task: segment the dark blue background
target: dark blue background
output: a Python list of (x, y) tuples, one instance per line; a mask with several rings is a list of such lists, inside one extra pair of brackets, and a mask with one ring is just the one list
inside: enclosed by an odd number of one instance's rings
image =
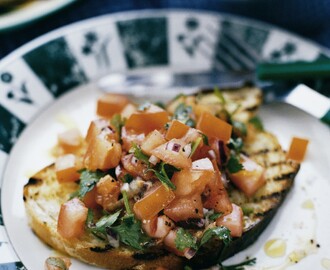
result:
[(121, 11), (145, 9), (150, 8), (180, 8), (199, 9), (230, 13), (260, 20), (279, 26), (302, 36), (313, 40), (320, 44), (330, 48), (330, 0), (162, 0), (158, 1), (146, 0), (79, 0), (79, 1), (47, 17), (34, 22), (29, 25), (0, 34), (0, 59), (27, 42), (49, 31), (68, 24), (74, 22), (99, 15)]

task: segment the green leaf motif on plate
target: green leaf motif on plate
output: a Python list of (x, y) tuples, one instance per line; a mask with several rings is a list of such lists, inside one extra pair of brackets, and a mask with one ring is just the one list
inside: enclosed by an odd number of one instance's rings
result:
[(26, 62), (37, 75), (41, 81), (45, 84), (52, 94), (56, 97), (75, 87), (87, 82), (84, 72), (73, 55), (64, 37), (62, 37), (51, 41), (22, 56)]
[(117, 22), (117, 27), (124, 50), (126, 61), (129, 68), (136, 68), (150, 66), (168, 65), (169, 59), (168, 52), (167, 29), (167, 19), (163, 16), (158, 18), (147, 18), (121, 21)]

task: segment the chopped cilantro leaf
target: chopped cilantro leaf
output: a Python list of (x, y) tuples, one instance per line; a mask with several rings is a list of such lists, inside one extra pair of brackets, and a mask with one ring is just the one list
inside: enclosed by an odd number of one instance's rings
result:
[(201, 136), (202, 134), (203, 143), (208, 146), (209, 146), (209, 143), (208, 136), (203, 133), (200, 132)]
[(106, 227), (110, 227), (117, 221), (121, 211), (121, 209), (113, 214), (104, 216), (98, 220), (98, 221), (93, 229), (93, 230), (101, 233), (106, 234)]
[(172, 177), (174, 172), (180, 170), (175, 167), (170, 165), (163, 162), (161, 162), (159, 166), (158, 170), (152, 169), (148, 169), (153, 172), (154, 172), (156, 176), (165, 187), (169, 189), (175, 190), (176, 188), (176, 187), (171, 180), (171, 176)]
[(196, 123), (190, 116), (191, 116), (192, 112), (192, 107), (184, 103), (180, 103), (176, 108), (172, 117), (172, 119), (176, 119), (181, 122), (191, 127), (195, 127)]
[(90, 171), (86, 169), (84, 169), (80, 171), (80, 181), (79, 185), (78, 196), (79, 198), (83, 198), (86, 194), (87, 193), (92, 190), (99, 180), (107, 174), (107, 172), (99, 171), (101, 170), (94, 171)]
[(159, 101), (155, 102), (155, 105), (165, 110), (166, 108), (165, 104), (163, 102)]
[(178, 228), (175, 240), (175, 244), (178, 250), (182, 251), (186, 248), (192, 248), (196, 250), (198, 249), (197, 239), (191, 234), (187, 231), (182, 228)]
[(230, 121), (233, 126), (233, 128), (237, 130), (241, 135), (246, 136), (247, 134), (247, 128), (245, 124), (241, 122), (233, 120)]
[(215, 213), (211, 214), (208, 218), (210, 221), (214, 221), (219, 218), (222, 214), (223, 213)]
[(232, 137), (230, 140), (228, 146), (231, 150), (234, 150), (236, 154), (239, 154), (241, 151), (243, 147), (243, 140), (239, 137), (238, 137), (234, 139)]
[(124, 125), (125, 125), (125, 121), (121, 116), (120, 114), (117, 114), (113, 115), (113, 116), (110, 121), (111, 125), (113, 125), (113, 126), (118, 134), (119, 134), (119, 138), (121, 138), (121, 130)]
[(260, 118), (256, 116), (255, 116), (249, 120), (249, 123), (253, 124), (253, 125), (256, 129), (260, 131), (264, 131), (264, 127), (262, 122)]
[(138, 250), (144, 250), (145, 246), (150, 242), (150, 238), (145, 234), (143, 232), (141, 228), (141, 222), (135, 219), (134, 215), (132, 213), (131, 215), (127, 215), (123, 217), (121, 221), (122, 221), (120, 225), (112, 227), (111, 228), (119, 237), (120, 242), (121, 242)]
[(222, 93), (219, 89), (218, 87), (214, 87), (214, 95), (219, 99), (221, 104), (224, 105), (226, 104), (226, 101)]
[(192, 270), (192, 268), (191, 267), (186, 265), (186, 267), (185, 265), (183, 270)]
[(243, 165), (239, 162), (239, 160), (236, 155), (231, 155), (227, 163), (227, 168), (230, 174), (231, 173), (236, 173), (243, 169)]
[(141, 161), (148, 165), (149, 165), (149, 157), (145, 154), (144, 154), (142, 150), (137, 144), (133, 144), (132, 148), (128, 151), (131, 153), (133, 153), (136, 158)]
[(245, 266), (250, 266), (255, 265), (256, 262), (256, 258), (251, 258), (253, 259), (249, 259), (241, 263), (233, 265), (225, 266), (220, 263), (219, 262), (220, 270), (242, 270), (246, 269)]
[(122, 181), (125, 183), (131, 183), (133, 180), (134, 179), (132, 175), (127, 173), (123, 176)]
[(131, 211), (128, 198), (127, 193), (124, 189), (122, 192), (122, 194), (123, 198), (126, 211), (127, 214), (130, 215), (132, 214), (132, 211)]
[(198, 137), (193, 143), (192, 141), (191, 152), (189, 156), (191, 157), (194, 153), (202, 140), (202, 138)]
[(200, 241), (200, 246), (201, 246), (208, 242), (211, 238), (216, 237), (224, 242), (225, 245), (228, 245), (231, 240), (230, 231), (229, 229), (223, 226), (218, 227), (210, 228), (204, 232)]

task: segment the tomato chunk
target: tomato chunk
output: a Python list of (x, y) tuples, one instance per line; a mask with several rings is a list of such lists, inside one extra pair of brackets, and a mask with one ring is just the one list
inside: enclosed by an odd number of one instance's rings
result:
[(218, 213), (222, 213), (226, 215), (232, 211), (232, 205), (229, 198), (227, 191), (224, 186), (222, 179), (221, 174), (215, 162), (213, 160), (213, 165), (215, 169), (215, 172), (204, 192), (205, 199), (204, 203), (204, 207), (208, 209), (214, 209), (214, 211)]
[(161, 108), (155, 105), (151, 104), (149, 107), (142, 111), (137, 111), (131, 114), (131, 115), (127, 120), (125, 124), (126, 129), (132, 129), (139, 133), (143, 133), (147, 134), (156, 129), (162, 129), (167, 122), (168, 122), (169, 116), (167, 112)]
[(87, 218), (88, 208), (84, 204), (84, 203), (77, 198), (68, 201), (61, 205), (58, 219), (57, 230), (60, 235), (65, 238), (73, 238), (78, 237), (84, 234), (85, 223)]
[(248, 196), (252, 196), (256, 191), (266, 183), (266, 181), (264, 177), (265, 169), (261, 166), (249, 158), (243, 155), (241, 155), (242, 165), (243, 165), (243, 169), (236, 173), (230, 174), (230, 178), (233, 183)]
[(142, 148), (143, 152), (150, 156), (152, 155), (152, 150), (162, 144), (166, 143), (166, 140), (165, 140), (163, 135), (157, 130), (155, 130), (150, 133), (149, 133), (142, 143), (141, 146), (141, 150)]
[(55, 169), (58, 182), (62, 183), (65, 182), (73, 182), (79, 179), (80, 175), (77, 171), (78, 171), (78, 169), (76, 165), (76, 157), (72, 154), (67, 154), (57, 158), (55, 162)]
[(63, 149), (64, 153), (73, 153), (80, 148), (83, 142), (83, 138), (80, 132), (77, 128), (73, 128), (59, 134), (58, 137), (58, 142), (59, 146)]
[(176, 222), (186, 220), (192, 218), (203, 218), (203, 207), (201, 197), (201, 195), (197, 194), (193, 194), (195, 195), (190, 195), (188, 196), (175, 198), (164, 210), (164, 214)]
[(180, 138), (184, 136), (188, 131), (190, 127), (177, 120), (173, 120), (170, 125), (167, 131), (165, 136), (166, 140), (170, 140), (176, 138)]
[(185, 154), (184, 149), (185, 143), (182, 141), (177, 139), (173, 139), (161, 145), (151, 151), (151, 154), (155, 156), (166, 163), (179, 168), (187, 168), (191, 167), (191, 159)]
[(173, 221), (166, 216), (164, 215), (160, 215), (162, 216), (156, 216), (150, 220), (147, 220), (142, 223), (142, 226), (144, 230), (150, 237), (157, 238), (163, 238), (169, 233), (171, 229), (173, 229), (175, 225)]
[(148, 170), (148, 166), (144, 163), (136, 158), (134, 155), (135, 154), (129, 154), (127, 155), (126, 155), (121, 158), (121, 161), (125, 171), (132, 175), (134, 177), (140, 176), (141, 177), (146, 180), (150, 180), (153, 176), (153, 173), (150, 171), (146, 171)]
[(145, 138), (145, 134), (143, 133), (137, 133), (135, 130), (127, 129), (124, 127), (122, 129), (121, 139), (122, 137), (122, 146), (123, 150), (127, 152), (131, 149), (134, 144), (139, 145), (141, 145), (143, 141)]
[(291, 159), (296, 161), (298, 162), (302, 162), (304, 159), (309, 141), (306, 139), (295, 137), (293, 137), (291, 142), (289, 150), (287, 154), (287, 159)]
[(114, 178), (109, 175), (107, 175), (102, 178), (99, 181), (96, 186), (96, 192), (95, 199), (97, 203), (103, 207), (103, 209), (108, 209), (109, 205), (111, 210), (111, 206), (118, 201), (118, 199), (120, 192), (120, 183), (114, 179)]
[(226, 142), (230, 139), (232, 131), (232, 126), (226, 122), (212, 115), (211, 113), (207, 112), (203, 112), (197, 123), (196, 128), (200, 130), (202, 132), (209, 137), (214, 137), (225, 142)]
[(137, 217), (141, 220), (149, 220), (155, 216), (169, 204), (175, 197), (175, 196), (172, 190), (167, 189), (164, 185), (161, 184), (152, 190), (145, 196), (141, 199), (135, 203), (133, 209)]
[(230, 235), (233, 237), (241, 237), (243, 232), (243, 212), (241, 208), (235, 204), (232, 204), (232, 209), (233, 209), (231, 213), (220, 217), (216, 220), (216, 225), (219, 226), (223, 226), (227, 227), (230, 231)]
[(123, 95), (111, 93), (108, 93), (103, 95), (98, 99), (97, 104), (97, 114), (102, 117), (109, 118), (111, 118), (114, 114), (119, 113), (122, 111), (122, 110), (129, 102), (127, 97)]
[(116, 167), (119, 163), (121, 158), (122, 151), (121, 144), (113, 140), (108, 140), (106, 137), (98, 135), (100, 136), (95, 136), (88, 146), (87, 151), (84, 157), (84, 164), (87, 169), (94, 171), (98, 169), (105, 170)]
[(103, 133), (103, 136), (106, 136), (108, 140), (114, 140), (118, 142), (119, 138), (119, 135), (117, 131), (113, 128), (108, 120), (104, 119), (98, 119), (91, 122), (87, 132), (86, 141), (88, 144), (92, 139), (92, 138), (96, 137), (100, 134)]

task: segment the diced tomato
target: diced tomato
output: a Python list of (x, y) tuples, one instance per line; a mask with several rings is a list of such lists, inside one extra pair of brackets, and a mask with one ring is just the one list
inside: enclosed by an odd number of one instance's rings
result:
[[(176, 189), (174, 192), (177, 197), (181, 196), (185, 196), (194, 193), (200, 194), (204, 191), (205, 187), (210, 181), (214, 174), (214, 170), (211, 162), (208, 159), (209, 165), (206, 161), (207, 166), (202, 166), (204, 165), (200, 163), (199, 168), (194, 168), (184, 169), (178, 172), (175, 172), (171, 180), (176, 187)], [(194, 161), (192, 164), (194, 165)], [(198, 161), (197, 164), (198, 166)]]
[(108, 93), (103, 95), (98, 99), (97, 104), (97, 114), (102, 117), (109, 118), (111, 118), (114, 114), (119, 113), (123, 110), (123, 109), (129, 102), (127, 97), (123, 95), (111, 93)]
[(223, 226), (227, 227), (230, 231), (230, 235), (233, 237), (241, 237), (243, 232), (243, 212), (241, 208), (235, 204), (232, 204), (232, 209), (233, 209), (231, 213), (220, 217), (216, 220), (216, 225), (219, 226)]
[(177, 120), (173, 120), (170, 125), (167, 131), (165, 136), (166, 140), (170, 140), (175, 138), (177, 139), (182, 137), (188, 132), (189, 128), (190, 127)]
[(100, 206), (96, 201), (96, 187), (94, 187), (91, 191), (87, 192), (85, 196), (82, 199), (83, 202), (87, 208), (90, 208), (95, 209), (100, 207)]
[(111, 125), (109, 121), (110, 120), (102, 119), (98, 119), (91, 122), (87, 132), (86, 141), (88, 143), (90, 143), (91, 139), (96, 137), (100, 134), (103, 133), (103, 136), (106, 136), (108, 140), (114, 140), (118, 142), (119, 138), (119, 134), (116, 131)]
[(73, 182), (79, 179), (80, 175), (77, 171), (78, 171), (78, 169), (76, 165), (76, 157), (72, 154), (67, 154), (57, 158), (55, 162), (55, 170), (57, 178), (57, 179), (60, 183), (67, 182)]
[(155, 131), (150, 132), (147, 136), (143, 141), (141, 145), (141, 148), (143, 152), (150, 156), (152, 155), (152, 150), (162, 144), (166, 143), (166, 140), (165, 140), (163, 135), (157, 130), (153, 130)]
[(87, 218), (88, 208), (84, 204), (84, 203), (77, 198), (74, 198), (61, 205), (58, 219), (57, 230), (60, 235), (65, 238), (72, 238), (79, 237), (84, 234), (85, 223)]
[(171, 229), (173, 229), (175, 225), (174, 225), (173, 221), (166, 216), (164, 215), (160, 215), (162, 216), (156, 216), (149, 220), (147, 220), (143, 221), (142, 226), (144, 230), (150, 237), (157, 238), (163, 238), (169, 233)]
[(137, 111), (132, 114), (127, 120), (125, 124), (126, 129), (132, 129), (139, 133), (143, 133), (147, 134), (156, 129), (162, 129), (164, 126), (168, 121), (169, 117), (167, 112), (161, 108), (155, 105), (151, 104), (149, 107), (142, 111)]
[(151, 171), (147, 171), (148, 168), (146, 164), (136, 158), (135, 158), (134, 154), (129, 154), (127, 155), (126, 155), (121, 158), (121, 162), (125, 170), (134, 177), (140, 176), (141, 177), (146, 180), (150, 180), (153, 176), (153, 174)]
[(155, 216), (169, 204), (175, 197), (175, 196), (172, 190), (168, 189), (163, 185), (161, 184), (153, 189), (141, 199), (135, 203), (133, 209), (137, 217), (141, 220), (149, 220)]
[(105, 137), (101, 134), (93, 138), (93, 139), (88, 146), (87, 151), (84, 157), (84, 164), (87, 169), (94, 171), (98, 169), (105, 170), (116, 167), (119, 163), (121, 158), (122, 151), (121, 144), (113, 140), (109, 140)]
[(127, 119), (135, 112), (136, 112), (137, 109), (136, 108), (133, 104), (130, 103), (126, 105), (121, 112), (122, 119), (123, 118)]
[(178, 197), (173, 200), (169, 205), (165, 207), (164, 211), (165, 212), (163, 213), (176, 222), (186, 220), (192, 218), (203, 218), (203, 206), (200, 194), (193, 194), (183, 197)]
[(161, 145), (151, 151), (151, 154), (155, 156), (166, 163), (179, 168), (187, 168), (191, 167), (191, 159), (187, 157), (187, 156), (184, 151), (184, 149), (185, 143), (182, 141), (177, 139), (173, 139)]
[(291, 142), (289, 150), (287, 154), (287, 159), (291, 159), (296, 161), (298, 162), (302, 162), (304, 159), (309, 141), (306, 139), (295, 137), (293, 137)]
[(83, 138), (80, 132), (77, 128), (73, 128), (59, 134), (58, 137), (58, 145), (63, 149), (64, 153), (73, 153), (81, 147), (83, 142)]
[(210, 137), (214, 137), (225, 142), (229, 141), (232, 131), (232, 126), (226, 122), (216, 117), (210, 113), (208, 112), (203, 112), (197, 123), (196, 128), (198, 129), (207, 136)]
[(238, 171), (237, 173), (230, 174), (230, 178), (233, 183), (248, 196), (252, 196), (256, 191), (266, 183), (266, 181), (264, 177), (265, 169), (261, 166), (249, 158), (243, 155), (241, 155), (242, 164), (243, 166), (243, 170)]
[(215, 162), (213, 162), (213, 165), (215, 169), (215, 172), (209, 183), (206, 188), (204, 194), (205, 198), (204, 203), (204, 207), (208, 209), (214, 209), (215, 212), (220, 213), (227, 214), (231, 212), (232, 210), (232, 206), (228, 196), (228, 194), (223, 184), (221, 174)]
[(121, 135), (122, 139), (122, 146), (123, 150), (127, 152), (132, 148), (133, 144), (137, 145), (141, 145), (143, 141), (145, 138), (145, 134), (143, 133), (138, 133), (134, 130), (129, 130), (124, 127), (123, 126)]
[(96, 186), (96, 194), (95, 199), (97, 203), (103, 207), (103, 209), (108, 209), (109, 205), (110, 206), (110, 210), (112, 205), (118, 201), (118, 199), (120, 192), (120, 183), (114, 179), (114, 178), (109, 175), (107, 175), (102, 178), (99, 181)]

